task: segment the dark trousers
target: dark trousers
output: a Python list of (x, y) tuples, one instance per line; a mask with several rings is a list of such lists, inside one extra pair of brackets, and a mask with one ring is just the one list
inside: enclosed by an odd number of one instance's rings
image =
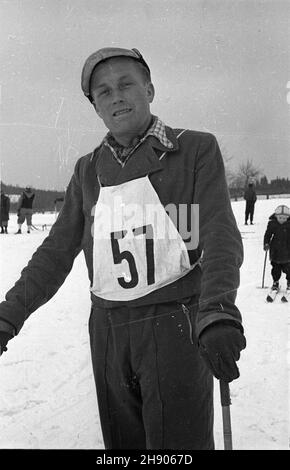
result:
[(250, 217), (250, 222), (253, 222), (254, 211), (255, 203), (254, 201), (246, 201), (245, 218), (245, 222), (247, 222), (249, 217)]
[(272, 268), (271, 272), (272, 276), (274, 282), (279, 280), (281, 276), (282, 272), (286, 274), (286, 280), (290, 282), (290, 263), (282, 263), (271, 262)]
[(120, 307), (112, 309), (104, 309), (94, 306), (91, 313), (89, 324), (93, 369), (97, 392), (100, 417), (104, 441), (106, 449), (182, 449), (209, 450), (214, 449), (213, 430), (213, 379), (198, 352), (197, 340), (194, 334), (194, 327), (197, 308), (197, 297), (186, 316), (180, 305), (174, 302), (164, 304), (134, 308)]

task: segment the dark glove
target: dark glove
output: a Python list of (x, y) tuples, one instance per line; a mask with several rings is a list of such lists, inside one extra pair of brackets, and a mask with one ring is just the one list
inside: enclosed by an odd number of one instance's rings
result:
[(235, 326), (221, 322), (216, 322), (205, 329), (201, 334), (199, 341), (199, 350), (207, 365), (215, 377), (226, 382), (230, 382), (239, 377), (239, 370), (236, 364), (240, 357), (240, 351), (246, 347), (246, 340), (243, 334), (239, 328)]
[(264, 246), (264, 250), (267, 251), (269, 250), (269, 244), (265, 244)]
[(7, 351), (7, 347), (6, 347), (8, 342), (12, 337), (12, 335), (6, 332), (0, 331), (0, 357), (4, 351)]

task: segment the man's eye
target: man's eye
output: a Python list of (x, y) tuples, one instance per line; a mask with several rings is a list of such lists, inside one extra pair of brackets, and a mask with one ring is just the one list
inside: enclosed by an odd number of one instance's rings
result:
[(109, 94), (109, 90), (107, 89), (102, 90), (99, 94), (99, 96), (105, 96)]

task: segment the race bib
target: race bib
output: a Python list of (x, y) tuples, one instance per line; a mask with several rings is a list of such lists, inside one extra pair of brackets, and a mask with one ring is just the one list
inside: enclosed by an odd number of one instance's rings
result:
[(162, 205), (148, 177), (147, 176), (115, 186), (101, 187), (98, 201), (96, 205), (94, 215), (93, 236), (94, 240), (93, 249), (93, 266), (94, 270), (93, 283), (91, 290), (95, 295), (104, 299), (115, 301), (123, 301), (136, 299), (173, 282), (187, 274), (195, 265), (190, 265), (188, 253), (184, 242), (176, 227)]

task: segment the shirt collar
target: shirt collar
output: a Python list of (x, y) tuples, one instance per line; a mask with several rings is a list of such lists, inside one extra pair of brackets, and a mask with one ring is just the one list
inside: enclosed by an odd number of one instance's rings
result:
[(151, 135), (155, 137), (159, 140), (161, 144), (165, 146), (166, 148), (171, 149), (173, 148), (173, 143), (167, 138), (165, 124), (156, 116), (154, 116), (154, 120), (151, 127), (150, 127), (148, 131), (145, 135), (141, 140), (145, 140), (149, 135)]
[(145, 140), (147, 137), (152, 136), (158, 139), (160, 143), (168, 149), (172, 149), (174, 145), (167, 137), (165, 124), (157, 116), (153, 116), (153, 121), (151, 125), (144, 135), (136, 138), (136, 140), (132, 146), (126, 147), (121, 146), (114, 138), (110, 131), (108, 132), (101, 143), (101, 145), (105, 145), (118, 151), (118, 154), (123, 148), (126, 154), (128, 152), (131, 154), (135, 147)]

